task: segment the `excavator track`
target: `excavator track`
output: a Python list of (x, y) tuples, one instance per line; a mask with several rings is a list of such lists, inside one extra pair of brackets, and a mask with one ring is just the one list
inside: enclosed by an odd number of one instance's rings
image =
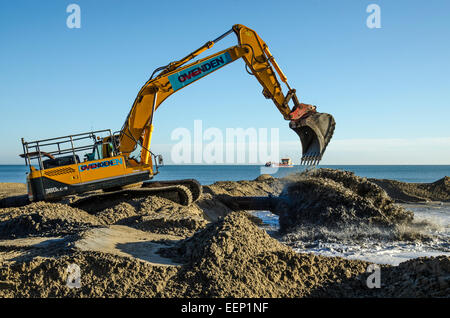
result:
[(85, 196), (87, 197), (77, 198), (69, 203), (76, 208), (92, 201), (99, 200), (115, 199), (119, 196), (129, 199), (134, 197), (153, 196), (158, 196), (166, 198), (181, 205), (188, 206), (199, 199), (202, 194), (202, 187), (198, 181), (194, 179), (182, 179), (184, 180), (155, 181), (145, 182), (141, 184), (138, 184), (134, 187), (128, 187), (112, 191), (110, 189), (102, 193), (96, 193)]
[[(202, 187), (198, 181), (194, 179), (182, 179), (184, 180), (156, 181), (146, 182), (142, 184), (137, 184), (129, 185), (121, 189), (105, 189), (104, 192), (89, 192), (82, 195), (70, 196), (65, 197), (61, 201), (69, 204), (74, 207), (79, 207), (100, 200), (116, 199), (120, 197), (127, 199), (138, 197), (151, 196), (158, 196), (163, 197), (184, 206), (188, 206), (199, 199), (202, 194)], [(15, 207), (25, 206), (30, 203), (26, 195), (0, 199), (0, 208)]]
[(202, 193), (202, 187), (200, 183), (196, 180), (194, 179), (183, 179), (179, 180), (160, 181), (156, 181), (144, 182), (141, 186), (146, 189), (151, 189), (164, 188), (164, 187), (180, 185), (188, 188), (192, 195), (192, 199), (194, 203), (196, 201), (201, 197)]
[(146, 187), (136, 188), (130, 188), (116, 191), (90, 194), (86, 197), (78, 198), (70, 202), (70, 205), (74, 207), (80, 207), (93, 201), (100, 200), (116, 199), (120, 197), (127, 199), (138, 197), (151, 196), (158, 196), (166, 198), (181, 205), (188, 206), (194, 202), (193, 199), (192, 194), (188, 187), (181, 185), (167, 185), (167, 186), (144, 188)]

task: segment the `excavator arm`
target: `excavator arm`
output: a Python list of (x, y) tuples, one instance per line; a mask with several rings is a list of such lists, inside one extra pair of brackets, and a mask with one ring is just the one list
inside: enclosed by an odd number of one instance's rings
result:
[[(140, 90), (120, 132), (119, 139), (118, 151), (128, 158), (139, 143), (142, 147), (140, 165), (152, 166), (150, 147), (153, 128), (153, 115), (164, 100), (177, 91), (212, 73), (226, 65), (241, 58), (245, 61), (248, 72), (256, 77), (263, 88), (263, 95), (267, 98), (272, 100), (277, 108), (286, 120), (290, 120), (290, 126), (299, 136), (303, 147), (302, 163), (316, 164), (322, 157), (324, 151), (333, 134), (335, 123), (331, 115), (323, 113), (317, 113), (315, 106), (299, 103), (295, 89), (291, 89), (284, 74), (271, 54), (267, 45), (256, 32), (242, 25), (236, 24), (230, 30), (214, 40), (207, 43), (182, 59), (168, 64), (155, 70), (151, 77)], [(209, 56), (191, 63), (187, 63), (205, 51), (211, 48), (219, 41), (234, 32), (238, 39), (238, 45), (231, 47)], [(285, 95), (276, 74), (286, 84), (288, 91)], [(292, 99), (293, 104), (292, 110), (288, 104)]]

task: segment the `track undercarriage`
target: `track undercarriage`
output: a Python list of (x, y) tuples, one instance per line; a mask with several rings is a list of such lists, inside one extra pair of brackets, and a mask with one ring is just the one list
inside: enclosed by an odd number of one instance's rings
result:
[(122, 196), (129, 198), (135, 197), (152, 196), (157, 196), (164, 197), (179, 204), (187, 206), (198, 200), (202, 194), (202, 187), (198, 181), (194, 179), (185, 179), (181, 180), (159, 181), (151, 181), (133, 185), (120, 189), (109, 189), (103, 192), (87, 193), (81, 197), (69, 198), (70, 202), (69, 205), (76, 206), (82, 205), (90, 201), (101, 200), (106, 200), (110, 198), (116, 198)]
[[(102, 191), (87, 192), (80, 195), (73, 195), (64, 197), (60, 202), (66, 203), (75, 207), (79, 207), (89, 203), (91, 201), (114, 199), (121, 197), (128, 198), (148, 196), (161, 196), (179, 204), (187, 206), (198, 200), (202, 194), (202, 187), (198, 181), (194, 179), (183, 179), (181, 180), (159, 181), (152, 181), (131, 185), (124, 188), (119, 188), (109, 189)], [(26, 205), (30, 203), (26, 194), (21, 196), (11, 197), (0, 200), (0, 208), (13, 207), (17, 207)]]

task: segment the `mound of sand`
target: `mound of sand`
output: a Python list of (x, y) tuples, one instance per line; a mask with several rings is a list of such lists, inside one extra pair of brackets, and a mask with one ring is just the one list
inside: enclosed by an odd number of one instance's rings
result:
[(156, 196), (144, 197), (131, 197), (117, 196), (116, 198), (100, 199), (85, 201), (80, 204), (62, 203), (38, 202), (19, 207), (0, 209), (0, 239), (11, 239), (29, 236), (58, 236), (75, 233), (91, 227), (102, 225), (124, 225), (155, 233), (179, 235), (187, 237), (205, 226), (209, 222), (205, 219), (203, 210), (195, 204), (188, 207), (177, 204), (166, 198)]
[(103, 222), (97, 218), (80, 209), (73, 208), (64, 204), (57, 203), (37, 202), (23, 207), (13, 208), (7, 208), (0, 210), (0, 239), (11, 239), (29, 236), (55, 236), (71, 234), (90, 227), (103, 224)]
[(439, 256), (434, 258), (419, 258), (410, 260), (402, 263), (396, 267), (390, 267), (383, 276), (381, 287), (383, 291), (382, 293), (384, 297), (450, 297), (450, 257), (446, 256)]
[(280, 231), (286, 232), (300, 225), (313, 225), (331, 227), (344, 224), (362, 224), (388, 226), (410, 222), (413, 220), (413, 213), (408, 211), (394, 203), (382, 188), (364, 178), (356, 176), (352, 172), (328, 169), (320, 169), (305, 173), (293, 175), (287, 178), (289, 182), (283, 190), (278, 203), (275, 208), (275, 212), (279, 215)]
[(203, 216), (203, 212), (196, 203), (189, 206), (183, 206), (163, 197), (155, 196), (137, 197), (127, 199), (119, 198), (112, 200), (106, 200), (98, 199), (78, 206), (88, 212), (94, 215), (105, 224), (114, 224), (125, 225), (149, 232), (187, 236), (191, 235), (196, 231), (204, 227), (207, 223)]
[(367, 280), (370, 274), (366, 273), (361, 275), (355, 279), (344, 280), (338, 283), (334, 282), (314, 291), (310, 296), (317, 297), (376, 297), (399, 298), (450, 297), (450, 257), (446, 256), (439, 256), (437, 257), (417, 258), (402, 263), (398, 266), (380, 266), (380, 288), (375, 288), (371, 289), (367, 287)]
[(391, 198), (398, 202), (414, 202), (439, 201), (450, 202), (450, 177), (447, 176), (432, 183), (407, 183), (394, 180), (380, 179), (368, 179), (372, 182), (383, 188)]
[(327, 282), (346, 279), (359, 274), (366, 269), (368, 263), (360, 261), (352, 261), (339, 258), (329, 258), (317, 256), (310, 254), (297, 254), (271, 237), (249, 220), (245, 213), (233, 212), (221, 220), (212, 224), (192, 237), (180, 243), (174, 248), (163, 250), (162, 254), (186, 263), (168, 284), (169, 290), (177, 290), (179, 295), (185, 297), (296, 297), (307, 296), (314, 290)]
[[(160, 297), (169, 278), (177, 272), (177, 268), (170, 266), (154, 266), (148, 263), (129, 258), (98, 252), (78, 252), (71, 255), (67, 255), (57, 258), (37, 258), (28, 262), (0, 264), (0, 297)], [(80, 282), (81, 288), (68, 288), (67, 283), (69, 276), (68, 267), (71, 263), (80, 266)]]
[[(382, 289), (367, 289), (366, 280), (369, 275), (366, 271), (369, 263), (361, 261), (343, 259), (338, 257), (325, 257), (308, 254), (297, 254), (268, 235), (247, 218), (246, 214), (234, 212), (217, 222), (210, 225), (193, 236), (180, 242), (174, 247), (161, 250), (160, 254), (180, 261), (185, 265), (157, 265), (131, 257), (89, 250), (82, 251), (66, 249), (66, 254), (29, 258), (24, 261), (9, 261), (0, 263), (0, 297), (316, 297), (320, 296), (335, 297), (381, 297), (386, 296), (393, 297), (448, 296), (449, 268), (450, 257), (416, 259), (402, 264), (398, 267), (383, 266), (381, 270)], [(67, 283), (69, 276), (68, 267), (71, 263), (80, 266), (80, 288), (68, 288)], [(74, 245), (93, 243), (85, 238)]]
[(215, 195), (226, 194), (232, 196), (255, 196), (278, 195), (282, 191), (284, 183), (282, 179), (276, 179), (269, 175), (264, 174), (257, 177), (254, 181), (249, 180), (237, 181), (223, 181), (217, 182), (211, 185), (204, 186), (204, 192), (209, 193)]
[[(183, 241), (173, 248), (165, 249), (160, 253), (183, 262), (183, 266), (160, 266), (128, 257), (93, 251), (76, 251), (72, 253), (67, 250), (67, 254), (51, 258), (39, 257), (20, 262), (4, 262), (0, 264), (0, 297), (143, 297), (290, 297), (307, 296), (313, 291), (326, 283), (355, 277), (365, 270), (368, 263), (337, 258), (329, 258), (305, 254), (299, 255), (269, 236), (248, 219), (245, 213), (232, 213), (221, 220), (212, 224), (192, 237)], [(72, 289), (67, 286), (68, 273), (67, 268), (71, 263), (80, 266), (81, 280), (81, 289)]]
[[(330, 227), (341, 224), (343, 228), (364, 224), (368, 228), (378, 225), (406, 224), (412, 220), (412, 214), (396, 206), (381, 188), (366, 179), (357, 177), (348, 172), (321, 169), (308, 174), (279, 180), (265, 175), (253, 181), (219, 182), (209, 186), (199, 201), (187, 208), (162, 197), (120, 197), (74, 205), (38, 202), (23, 207), (0, 209), (0, 237), (8, 240), (0, 243), (0, 297), (272, 297), (286, 297), (345, 296), (350, 297), (449, 296), (449, 257), (417, 259), (403, 263), (398, 267), (383, 266), (381, 274), (382, 289), (369, 290), (366, 285), (368, 262), (297, 253), (260, 229), (246, 213), (232, 212), (217, 199), (217, 195), (253, 196), (280, 195), (281, 201), (277, 206), (283, 229), (308, 224), (311, 228)], [(81, 289), (67, 287), (69, 264), (77, 264), (81, 270)]]

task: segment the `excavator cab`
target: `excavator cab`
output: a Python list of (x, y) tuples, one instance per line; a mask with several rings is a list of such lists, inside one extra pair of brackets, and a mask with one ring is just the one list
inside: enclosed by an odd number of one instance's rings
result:
[(93, 150), (91, 153), (87, 153), (85, 156), (86, 161), (98, 160), (101, 159), (108, 158), (114, 156), (114, 148), (111, 142), (110, 142), (103, 140), (98, 140), (94, 145)]

